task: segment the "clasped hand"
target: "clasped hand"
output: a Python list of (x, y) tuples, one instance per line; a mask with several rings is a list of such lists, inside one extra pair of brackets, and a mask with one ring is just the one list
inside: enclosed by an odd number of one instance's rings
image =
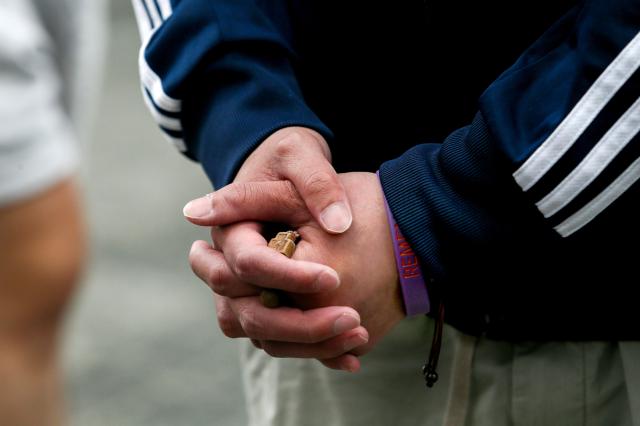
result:
[[(356, 371), (360, 368), (359, 356), (368, 352), (398, 322), (404, 317), (390, 235), (380, 185), (374, 173), (350, 173), (337, 176), (349, 202), (353, 220), (348, 230), (339, 234), (331, 233), (309, 206), (291, 180), (265, 180), (234, 183), (191, 203), (187, 211), (198, 211), (198, 216), (186, 214), (189, 220), (199, 225), (212, 227), (212, 245), (204, 241), (195, 241), (190, 252), (190, 263), (194, 271), (215, 293), (217, 316), (220, 328), (227, 337), (248, 337), (259, 348), (276, 357), (316, 358), (329, 368)], [(264, 222), (285, 223), (300, 233), (301, 239), (293, 256), (290, 260), (267, 246), (268, 236), (262, 236)], [(262, 307), (258, 296), (262, 288), (275, 288), (287, 292), (289, 305), (273, 309)]]

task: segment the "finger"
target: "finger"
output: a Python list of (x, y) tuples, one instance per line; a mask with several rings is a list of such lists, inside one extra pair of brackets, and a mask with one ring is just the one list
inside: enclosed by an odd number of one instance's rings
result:
[(360, 371), (361, 365), (359, 358), (354, 355), (350, 354), (345, 354), (338, 357), (330, 359), (319, 360), (322, 364), (331, 369), (346, 371), (354, 373)]
[(189, 262), (194, 273), (217, 294), (228, 297), (237, 297), (257, 295), (261, 291), (256, 287), (246, 283), (238, 279), (227, 263), (222, 253), (214, 249), (206, 242), (201, 240), (193, 243), (189, 255)]
[[(274, 170), (283, 178), (291, 181), (301, 196), (312, 215), (325, 230), (332, 233), (343, 233), (350, 227), (352, 220), (352, 214), (346, 192), (328, 158), (328, 147), (322, 138), (306, 132), (290, 132), (279, 141), (276, 148), (277, 164)], [(316, 143), (309, 143), (310, 137)]]
[(268, 244), (262, 234), (262, 226), (260, 223), (252, 221), (237, 221), (235, 223), (224, 226), (215, 226), (211, 228), (211, 236), (214, 247), (224, 253), (228, 238), (243, 238), (246, 245), (254, 245), (265, 246)]
[(264, 341), (276, 341), (298, 343), (318, 343), (334, 337), (360, 326), (360, 318), (357, 312), (349, 307), (329, 307), (313, 309), (305, 311), (296, 308), (282, 307), (275, 309), (264, 308), (257, 297), (242, 298), (229, 299), (229, 306), (240, 323), (243, 331), (249, 338)]
[(229, 266), (237, 278), (243, 282), (263, 287), (280, 289), (295, 293), (314, 293), (335, 290), (340, 284), (340, 280), (336, 271), (325, 265), (307, 261), (290, 259), (268, 246), (264, 238), (258, 231), (258, 225), (252, 222), (244, 222), (212, 230), (212, 237), (216, 246), (221, 249)]
[[(277, 142), (272, 168), (272, 172), (284, 181), (290, 180), (296, 191), (285, 185), (275, 186), (261, 185), (257, 182), (234, 183), (225, 187), (213, 194), (191, 201), (184, 207), (183, 212), (186, 218), (195, 224), (211, 226), (232, 223), (235, 213), (244, 212), (244, 219), (284, 221), (282, 209), (299, 212), (306, 211), (298, 206), (305, 205), (313, 218), (329, 233), (341, 233), (346, 231), (352, 223), (352, 212), (345, 190), (328, 158), (326, 143), (321, 138), (311, 135), (307, 132), (290, 132)], [(221, 216), (215, 219), (216, 214)]]
[(224, 335), (231, 338), (247, 337), (242, 328), (241, 324), (230, 305), (230, 299), (215, 294), (214, 297), (216, 307), (216, 311), (219, 327)]
[(258, 221), (280, 222), (292, 224), (297, 224), (308, 221), (311, 217), (302, 199), (291, 182), (286, 180), (273, 181), (243, 182), (230, 184), (207, 196), (191, 201), (184, 207), (183, 212), (187, 220), (195, 224), (205, 226), (220, 226), (247, 220)]
[(368, 342), (369, 336), (365, 328), (360, 326), (333, 338), (317, 343), (307, 344), (273, 341), (262, 341), (261, 346), (268, 354), (274, 357), (307, 358), (327, 359), (339, 357), (349, 351)]

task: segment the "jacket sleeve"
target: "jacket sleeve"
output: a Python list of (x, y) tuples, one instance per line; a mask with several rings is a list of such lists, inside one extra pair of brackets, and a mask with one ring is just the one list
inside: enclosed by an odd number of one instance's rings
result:
[[(640, 2), (632, 0), (593, 0), (582, 2), (555, 24), (485, 91), (479, 102), (479, 111), (470, 125), (454, 132), (440, 144), (420, 144), (398, 158), (381, 165), (380, 174), (384, 192), (399, 226), (434, 279), (433, 289), (437, 296), (447, 292), (442, 287), (456, 281), (478, 282), (507, 281), (513, 286), (531, 272), (549, 281), (551, 264), (557, 271), (573, 251), (585, 254), (591, 249), (607, 255), (597, 244), (610, 240), (610, 234), (624, 235), (624, 228), (637, 235), (633, 212), (637, 218), (638, 179), (640, 175), (640, 33)], [(593, 271), (603, 266), (592, 264)]]
[(304, 126), (317, 130), (327, 138), (331, 137), (330, 131), (305, 104), (292, 69), (293, 51), (289, 40), (291, 31), (284, 2), (259, 2), (255, 0), (132, 0), (143, 42), (139, 60), (143, 96), (151, 113), (169, 140), (189, 157), (201, 162), (214, 186), (219, 187), (231, 181), (246, 156), (269, 134), (280, 128), (293, 125)]

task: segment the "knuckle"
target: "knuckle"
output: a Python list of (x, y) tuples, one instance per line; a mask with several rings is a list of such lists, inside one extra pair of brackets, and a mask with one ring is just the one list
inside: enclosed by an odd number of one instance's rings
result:
[(236, 338), (241, 336), (237, 327), (237, 322), (235, 318), (227, 313), (223, 312), (219, 312), (217, 316), (218, 324), (220, 329), (225, 336), (231, 338)]
[(285, 356), (284, 355), (278, 346), (278, 345), (271, 343), (273, 342), (266, 341), (262, 343), (262, 348), (266, 353), (272, 357), (277, 358), (282, 358)]
[(250, 252), (246, 251), (241, 251), (236, 254), (235, 260), (235, 271), (237, 276), (241, 279), (245, 280), (249, 278), (253, 267), (255, 262), (254, 263), (253, 257)]
[(265, 328), (260, 321), (257, 320), (256, 315), (252, 312), (248, 310), (243, 310), (239, 316), (239, 320), (242, 328), (247, 335), (251, 338), (257, 339), (261, 339), (265, 338)]
[(299, 149), (301, 144), (305, 139), (305, 134), (301, 131), (297, 130), (293, 130), (280, 140), (276, 143), (275, 152), (277, 156), (286, 158), (291, 156), (295, 154)]
[(330, 193), (333, 189), (334, 183), (334, 176), (330, 173), (326, 171), (322, 170), (317, 170), (308, 175), (304, 181), (304, 185), (305, 193), (309, 196), (317, 196), (326, 195)]
[(252, 192), (251, 185), (243, 183), (239, 183), (230, 185), (229, 190), (230, 193), (228, 197), (225, 198), (226, 203), (233, 207), (234, 206), (240, 206), (245, 204), (251, 200)]
[(211, 288), (214, 292), (222, 295), (226, 295), (227, 286), (226, 279), (226, 274), (224, 273), (223, 266), (219, 264), (215, 264), (210, 267), (207, 276), (207, 282)]
[(283, 199), (284, 206), (283, 208), (295, 214), (294, 220), (301, 220), (296, 216), (300, 216), (304, 217), (306, 210), (304, 203), (294, 185), (289, 181), (285, 181), (285, 185), (283, 185), (284, 198)]

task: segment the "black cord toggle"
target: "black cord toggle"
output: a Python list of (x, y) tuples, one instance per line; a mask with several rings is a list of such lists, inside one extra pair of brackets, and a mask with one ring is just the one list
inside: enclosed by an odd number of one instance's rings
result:
[(429, 357), (427, 363), (422, 368), (422, 372), (427, 387), (430, 388), (436, 383), (439, 377), (437, 371), (436, 371), (440, 353), (442, 340), (444, 317), (444, 312), (445, 312), (443, 303), (440, 303), (439, 308), (434, 327), (434, 332)]

